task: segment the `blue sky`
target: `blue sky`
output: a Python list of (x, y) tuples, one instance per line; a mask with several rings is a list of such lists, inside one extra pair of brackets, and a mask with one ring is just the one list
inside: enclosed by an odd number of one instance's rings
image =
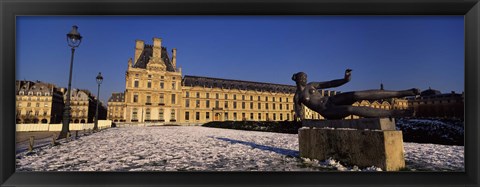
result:
[(344, 69), (349, 68), (353, 69), (351, 82), (334, 89), (342, 92), (355, 90), (378, 89), (381, 82), (387, 90), (397, 90), (415, 87), (425, 90), (430, 87), (445, 92), (464, 92), (464, 16), (18, 16), (16, 23), (16, 78), (20, 80), (37, 80), (53, 83), (61, 87), (67, 87), (69, 66), (71, 52), (66, 42), (66, 35), (71, 29), (72, 25), (78, 25), (83, 40), (75, 54), (72, 87), (86, 89), (97, 92), (95, 77), (100, 71), (105, 78), (101, 88), (101, 100), (106, 101), (112, 92), (123, 92), (125, 88), (125, 73), (129, 57), (133, 58), (136, 38), (144, 41), (151, 45), (153, 36), (162, 38), (162, 45), (168, 49), (177, 48), (177, 66), (182, 68), (183, 75), (192, 75), (292, 85), (291, 74), (302, 71), (308, 74), (308, 81), (324, 81), (343, 77)]

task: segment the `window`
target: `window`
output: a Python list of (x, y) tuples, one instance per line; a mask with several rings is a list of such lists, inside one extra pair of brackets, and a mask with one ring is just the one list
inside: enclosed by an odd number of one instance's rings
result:
[(224, 104), (224, 108), (228, 108), (228, 101), (225, 101)]
[(245, 100), (245, 95), (242, 95), (242, 100)]
[(236, 100), (236, 94), (234, 94), (233, 97), (234, 100)]
[(151, 97), (152, 96), (148, 95), (146, 97), (146, 103), (151, 103)]
[(206, 97), (208, 100), (209, 96), (209, 93), (206, 93)]
[(290, 120), (290, 115), (288, 114), (286, 114), (287, 118), (287, 120)]
[(160, 88), (163, 89), (164, 89), (164, 82), (162, 80), (160, 83)]
[(40, 105), (40, 103), (36, 103), (36, 107), (39, 107)]
[(186, 98), (189, 98), (189, 92), (186, 92)]
[(31, 103), (27, 103), (27, 107), (30, 107), (31, 105)]
[(228, 99), (228, 95), (226, 93), (224, 96), (224, 99)]
[(228, 120), (228, 112), (226, 112), (224, 113), (225, 119), (225, 121)]
[(237, 107), (237, 102), (233, 102), (233, 108), (236, 109)]
[(137, 88), (139, 87), (139, 83), (138, 79), (135, 79), (134, 82), (134, 87)]
[(164, 120), (164, 113), (163, 109), (159, 109), (159, 120)]
[(200, 112), (196, 112), (196, 118), (195, 118), (197, 121), (200, 120)]
[(270, 114), (266, 113), (266, 120), (269, 121), (269, 115)]
[(171, 97), (171, 104), (175, 104), (176, 102), (176, 98), (175, 94), (172, 94)]
[(220, 94), (216, 93), (216, 99), (219, 99), (219, 95)]
[(176, 82), (172, 82), (172, 90), (175, 90), (176, 88)]
[(245, 109), (245, 102), (242, 102), (242, 109)]
[[(148, 88), (151, 88), (151, 80), (148, 80), (147, 85)], [(149, 76), (150, 76), (150, 75), (149, 74)]]
[(253, 109), (253, 102), (250, 102), (250, 109)]
[(275, 97), (274, 98), (273, 96), (272, 101), (275, 102)]
[(265, 99), (265, 101), (268, 101), (268, 96), (266, 96)]
[(261, 120), (261, 113), (258, 113), (258, 120)]
[(146, 114), (145, 117), (146, 115), (145, 119), (147, 120), (150, 120), (150, 110), (148, 107), (146, 110)]
[(196, 108), (199, 108), (200, 106), (200, 100), (196, 100)]
[(206, 108), (210, 108), (210, 101), (208, 100), (206, 100)]
[(176, 119), (175, 116), (175, 109), (172, 109), (171, 111), (171, 115), (170, 120), (175, 120)]
[(35, 116), (38, 116), (39, 115), (39, 111), (35, 111)]
[(279, 109), (282, 110), (282, 104), (279, 104)]
[(273, 108), (271, 109), (276, 110), (276, 106), (273, 102), (272, 107)]
[(206, 118), (208, 121), (209, 117), (209, 112), (206, 112)]
[(258, 103), (258, 109), (261, 109), (261, 103)]
[(136, 120), (137, 118), (137, 108), (133, 108), (132, 113), (132, 119)]
[(280, 120), (283, 121), (283, 114), (280, 114)]
[(189, 99), (186, 99), (185, 102), (185, 107), (188, 108), (190, 107), (190, 104)]
[(200, 98), (200, 93), (198, 91), (196, 94), (196, 98)]
[(185, 120), (189, 120), (189, 112), (185, 112)]
[(246, 120), (246, 114), (244, 113), (242, 113), (242, 120)]
[(265, 109), (268, 110), (269, 108), (269, 107), (268, 103), (265, 103)]
[(290, 99), (286, 98), (286, 102), (289, 102), (289, 100)]
[(252, 113), (250, 113), (250, 120), (253, 120), (254, 114)]
[(160, 98), (159, 103), (162, 103), (163, 105), (164, 101), (164, 93), (160, 93), (159, 98), (159, 100)]
[(233, 113), (233, 119), (236, 120), (237, 120), (237, 113)]
[(163, 80), (164, 78), (164, 76), (159, 77)]
[(252, 101), (253, 100), (253, 96), (250, 96), (250, 100)]
[(134, 103), (138, 102), (138, 95), (136, 93), (133, 98), (133, 102), (136, 102)]
[(276, 113), (274, 113), (273, 115), (273, 119), (275, 122), (276, 118)]
[(219, 101), (215, 101), (215, 108), (219, 108)]
[(282, 98), (280, 97), (279, 101), (280, 99), (280, 102), (282, 102)]
[(262, 100), (261, 99), (259, 95), (258, 97), (258, 101)]

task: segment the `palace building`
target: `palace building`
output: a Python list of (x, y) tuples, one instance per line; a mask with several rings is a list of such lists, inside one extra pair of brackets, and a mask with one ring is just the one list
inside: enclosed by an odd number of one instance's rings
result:
[(452, 91), (451, 93), (441, 93), (440, 91), (429, 88), (421, 93), (419, 97), (408, 97), (409, 107), (415, 111), (415, 116), (422, 118), (451, 118), (464, 119), (464, 93), (459, 94)]
[[(267, 83), (187, 75), (182, 77), (181, 68), (177, 68), (176, 56), (177, 52), (174, 47), (169, 54), (166, 47), (162, 46), (162, 39), (153, 37), (153, 45), (146, 44), (141, 40), (136, 40), (134, 58), (129, 58), (125, 78), (125, 91), (121, 93), (113, 93), (108, 101), (108, 119), (117, 122), (145, 122), (179, 124), (200, 124), (212, 121), (237, 121), (244, 120), (267, 121), (289, 121), (294, 120), (293, 99), (296, 87), (292, 85), (286, 85)], [(304, 107), (306, 119), (324, 119), (321, 115)], [(334, 91), (318, 90), (323, 94), (328, 96), (338, 94)]]
[(55, 85), (38, 81), (16, 81), (16, 123), (42, 123), (46, 124), (51, 123), (60, 123), (62, 118), (62, 112), (64, 107), (63, 98), (63, 94)]

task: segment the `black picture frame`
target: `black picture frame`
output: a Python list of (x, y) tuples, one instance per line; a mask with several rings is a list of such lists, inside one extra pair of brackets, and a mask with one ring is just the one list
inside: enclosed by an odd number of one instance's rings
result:
[[(0, 0), (0, 10), (1, 14), (0, 75), (0, 134), (0, 186), (7, 186), (188, 186), (192, 185), (213, 186), (374, 186), (479, 186), (479, 124), (479, 96), (478, 87), (479, 83), (480, 45), (480, 5), (478, 0), (321, 0), (166, 0), (113, 0), (101, 1), (75, 0), (62, 1), (48, 0)], [(30, 15), (219, 15), (465, 15), (465, 172), (304, 172), (156, 172), (15, 172), (15, 95), (14, 91), (15, 81), (15, 16), (29, 16)]]

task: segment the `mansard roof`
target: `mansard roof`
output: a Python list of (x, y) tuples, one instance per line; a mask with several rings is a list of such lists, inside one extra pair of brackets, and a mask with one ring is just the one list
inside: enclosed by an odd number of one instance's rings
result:
[[(153, 55), (153, 47), (154, 46), (145, 44), (144, 47), (144, 48), (141, 54), (133, 66), (135, 68), (139, 68), (146, 69), (148, 62), (149, 64), (150, 59)], [(166, 70), (171, 72), (175, 72), (175, 69), (172, 64), (170, 59), (166, 48), (165, 47), (161, 47), (161, 56), (164, 63), (166, 67)]]
[(269, 83), (255, 82), (238, 80), (234, 80), (217, 78), (207, 77), (195, 76), (185, 75), (182, 81), (184, 86), (188, 86), (192, 87), (196, 86), (214, 88), (238, 89), (241, 90), (264, 91), (270, 92), (285, 93), (295, 93), (296, 87), (292, 85), (286, 85)]
[(108, 100), (108, 102), (124, 102), (125, 100), (124, 93), (112, 93), (111, 97)]
[(429, 88), (430, 89), (421, 92), (420, 96), (430, 96), (437, 95), (441, 94), (441, 92), (437, 90)]
[(39, 81), (34, 82), (32, 81), (16, 81), (16, 87), (17, 95), (19, 91), (23, 91), (24, 93), (31, 92), (35, 93), (35, 94), (40, 92), (40, 93), (44, 94), (46, 93), (53, 94), (55, 87), (56, 86), (52, 84)]

